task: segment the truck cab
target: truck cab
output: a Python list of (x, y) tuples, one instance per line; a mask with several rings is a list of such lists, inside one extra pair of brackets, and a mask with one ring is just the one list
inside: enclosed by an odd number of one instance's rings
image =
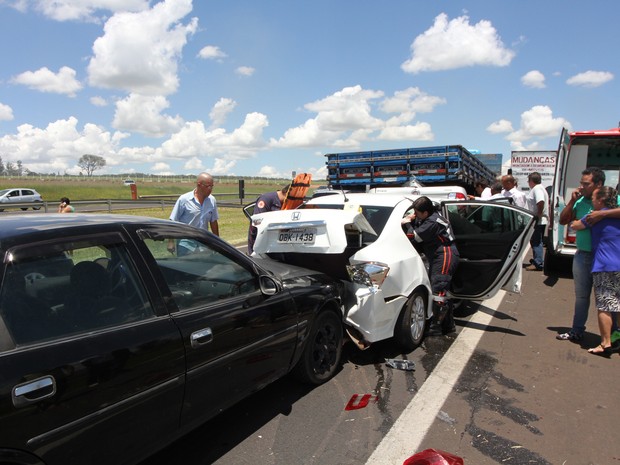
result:
[(567, 225), (560, 225), (560, 214), (574, 190), (578, 188), (582, 170), (591, 167), (597, 167), (603, 170), (606, 176), (605, 185), (617, 188), (620, 170), (620, 127), (607, 130), (579, 131), (573, 132), (563, 129), (559, 143), (553, 187), (550, 197), (550, 217), (545, 265), (545, 273), (549, 274), (556, 268), (561, 257), (571, 257), (576, 253), (575, 232)]

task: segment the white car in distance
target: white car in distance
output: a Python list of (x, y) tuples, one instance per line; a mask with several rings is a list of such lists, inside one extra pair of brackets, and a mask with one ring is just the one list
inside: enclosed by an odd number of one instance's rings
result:
[[(426, 259), (416, 250), (400, 221), (412, 211), (412, 203), (418, 196), (379, 194), (338, 194), (313, 198), (298, 209), (263, 213), (252, 216), (252, 222), (259, 229), (253, 255), (256, 260), (272, 259), (324, 272), (341, 280), (344, 284), (343, 309), (344, 324), (349, 334), (359, 347), (364, 348), (375, 342), (392, 338), (405, 350), (412, 350), (422, 341), (427, 322), (432, 316), (432, 297)], [(441, 214), (450, 220), (461, 259), (453, 280), (449, 296), (455, 299), (480, 301), (492, 297), (502, 288), (514, 292), (520, 292), (522, 260), (536, 220), (529, 211), (503, 203), (488, 202), (480, 200), (444, 200), (438, 204)]]
[[(8, 204), (19, 203), (40, 203), (43, 201), (42, 197), (35, 189), (27, 188), (9, 188), (7, 189), (0, 190), (0, 212), (4, 211), (4, 207), (8, 206)], [(36, 206), (31, 207), (35, 210), (40, 210), (42, 206)], [(28, 207), (20, 207), (24, 211), (28, 209)]]

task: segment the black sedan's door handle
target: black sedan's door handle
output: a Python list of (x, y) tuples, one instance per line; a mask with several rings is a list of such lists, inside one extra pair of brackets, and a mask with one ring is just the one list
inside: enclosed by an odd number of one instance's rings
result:
[(213, 339), (213, 334), (211, 328), (205, 328), (191, 333), (190, 338), (190, 343), (192, 348), (198, 348), (203, 345), (210, 343)]
[(56, 392), (56, 383), (53, 376), (47, 376), (14, 386), (12, 390), (12, 399), (14, 407), (19, 407), (34, 403), (46, 398), (52, 397)]

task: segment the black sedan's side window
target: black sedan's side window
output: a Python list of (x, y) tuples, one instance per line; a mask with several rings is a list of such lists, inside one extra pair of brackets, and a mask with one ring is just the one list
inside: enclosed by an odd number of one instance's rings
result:
[(213, 248), (207, 244), (194, 239), (177, 238), (153, 239), (144, 239), (145, 244), (153, 256), (169, 288), (178, 308), (182, 310), (208, 305), (224, 299), (250, 294), (260, 290), (257, 275), (231, 257)]
[(72, 241), (68, 240), (57, 244), (34, 245), (30, 248), (25, 247), (8, 254), (8, 260), (0, 294), (0, 313), (15, 343), (20, 345), (108, 328), (145, 319), (154, 316), (150, 302), (123, 243), (99, 243), (95, 240)]

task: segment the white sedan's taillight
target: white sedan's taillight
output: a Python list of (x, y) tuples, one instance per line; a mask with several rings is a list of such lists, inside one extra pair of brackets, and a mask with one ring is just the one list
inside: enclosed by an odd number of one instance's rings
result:
[(380, 288), (388, 274), (390, 268), (386, 264), (377, 262), (366, 262), (353, 265), (347, 265), (347, 270), (352, 282), (370, 287)]

